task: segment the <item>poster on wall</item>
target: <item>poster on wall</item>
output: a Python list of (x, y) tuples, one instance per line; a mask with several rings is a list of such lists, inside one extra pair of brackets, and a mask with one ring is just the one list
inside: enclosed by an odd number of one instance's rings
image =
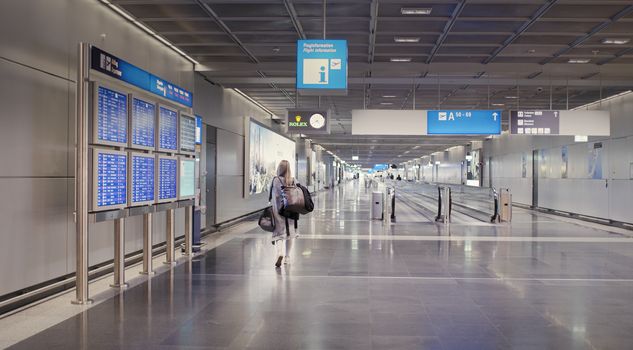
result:
[(602, 142), (598, 142), (596, 143), (591, 143), (588, 145), (589, 149), (588, 156), (588, 178), (593, 179), (602, 179)]
[(522, 178), (527, 178), (527, 155), (526, 153), (522, 153), (521, 158), (522, 174)]
[(561, 149), (561, 161), (562, 159), (561, 166), (561, 178), (565, 179), (566, 178), (568, 177), (568, 146), (564, 145)]
[(278, 165), (281, 160), (288, 160), (290, 164), (290, 169), (295, 170), (295, 142), (292, 140), (281, 135), (250, 119), (247, 119), (247, 150), (248, 150), (246, 163), (248, 171), (248, 176), (246, 182), (245, 194), (251, 195), (263, 193), (268, 193)]

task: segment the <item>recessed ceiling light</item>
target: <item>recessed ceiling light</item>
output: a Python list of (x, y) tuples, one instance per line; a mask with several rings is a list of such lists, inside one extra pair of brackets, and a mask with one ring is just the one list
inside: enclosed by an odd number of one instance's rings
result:
[(359, 160), (359, 156), (352, 156), (352, 160), (354, 161), (358, 161)]
[(393, 103), (391, 102), (381, 102), (380, 105), (393, 105)]
[(404, 7), (402, 8), (401, 9), (401, 14), (404, 15), (428, 15), (432, 12), (432, 8), (418, 8)]
[(505, 106), (505, 104), (501, 103), (493, 103), (490, 105), (495, 106)]
[(628, 38), (605, 38), (600, 41), (604, 44), (607, 44), (622, 45), (626, 44), (630, 42), (630, 39)]
[(518, 99), (518, 97), (516, 96), (505, 96), (506, 99)]
[(393, 62), (411, 62), (411, 58), (407, 58), (401, 57), (403, 58), (390, 58), (390, 61)]
[(398, 96), (392, 95), (384, 95), (381, 97), (386, 98), (395, 98)]
[(417, 43), (420, 41), (420, 37), (394, 37), (394, 41), (398, 43)]
[(590, 59), (570, 59), (569, 58), (568, 63), (575, 64), (586, 64), (590, 62)]

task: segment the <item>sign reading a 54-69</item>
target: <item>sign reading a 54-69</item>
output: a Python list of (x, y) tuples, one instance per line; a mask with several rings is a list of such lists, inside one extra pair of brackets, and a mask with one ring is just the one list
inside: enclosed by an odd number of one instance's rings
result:
[(297, 40), (297, 63), (296, 86), (299, 92), (304, 95), (343, 95), (347, 93), (347, 77), (348, 49), (346, 40)]

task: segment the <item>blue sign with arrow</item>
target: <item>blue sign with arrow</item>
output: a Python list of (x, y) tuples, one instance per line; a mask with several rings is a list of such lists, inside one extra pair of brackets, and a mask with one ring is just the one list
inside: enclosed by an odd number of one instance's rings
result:
[(497, 135), (501, 133), (501, 118), (502, 114), (500, 110), (429, 110), (427, 113), (427, 134), (432, 135)]

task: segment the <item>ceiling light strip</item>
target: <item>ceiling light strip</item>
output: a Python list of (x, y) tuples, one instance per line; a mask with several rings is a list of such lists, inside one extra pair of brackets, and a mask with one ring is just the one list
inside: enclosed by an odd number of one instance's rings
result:
[(270, 114), (271, 117), (276, 117), (276, 114), (271, 111), (260, 103), (255, 100), (248, 95), (243, 92), (239, 89), (237, 88), (233, 88), (234, 91), (252, 103), (266, 112)]
[(155, 38), (168, 47), (191, 62), (195, 65), (200, 65), (200, 63), (175, 46), (170, 42), (164, 38), (142, 23), (137, 20), (125, 11), (119, 7), (108, 0), (99, 0), (104, 4), (130, 22), (151, 36)]
[(587, 104), (573, 108), (572, 111), (578, 110), (587, 109), (592, 106), (600, 104), (600, 103), (609, 101), (632, 93), (633, 92), (632, 90), (628, 90), (623, 92), (622, 92), (602, 99), (597, 101), (591, 102)]

